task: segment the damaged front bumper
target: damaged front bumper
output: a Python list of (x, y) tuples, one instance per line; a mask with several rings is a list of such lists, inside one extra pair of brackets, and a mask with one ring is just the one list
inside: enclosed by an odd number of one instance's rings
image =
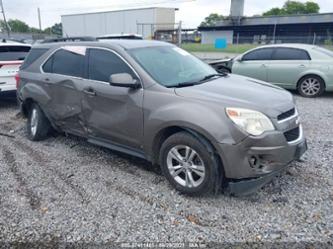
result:
[(265, 185), (268, 183), (275, 177), (287, 169), (292, 161), (295, 160), (299, 160), (301, 157), (306, 151), (308, 147), (307, 146), (307, 142), (305, 139), (304, 141), (297, 145), (294, 157), (294, 159), (289, 163), (283, 167), (265, 175), (257, 178), (254, 178), (238, 180), (231, 181), (228, 183), (227, 192), (233, 195), (240, 196), (248, 195), (253, 193), (260, 189)]
[(269, 182), (277, 175), (286, 169), (292, 161), (300, 159), (307, 149), (307, 142), (303, 135), (303, 130), (300, 124), (298, 137), (293, 140), (288, 142), (286, 139), (286, 132), (276, 131), (267, 133), (258, 137), (249, 137), (240, 143), (235, 145), (225, 144), (220, 144), (220, 150), (219, 152), (222, 158), (226, 178), (228, 181), (227, 191), (234, 195), (247, 195), (252, 193), (259, 189), (264, 185)]

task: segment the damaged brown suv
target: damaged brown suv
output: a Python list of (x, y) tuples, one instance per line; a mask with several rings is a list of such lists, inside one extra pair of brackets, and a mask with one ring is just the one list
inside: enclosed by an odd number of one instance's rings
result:
[(233, 193), (250, 193), (262, 186), (284, 169), (295, 159), (299, 159), (307, 149), (302, 127), (292, 95), (281, 88), (259, 81), (239, 76), (217, 73), (214, 69), (183, 50), (170, 44), (154, 41), (115, 40), (108, 42), (76, 42), (41, 44), (33, 47), (17, 76), (18, 96), (22, 112), (27, 118), (27, 130), (29, 139), (35, 141), (45, 139), (51, 129), (72, 134), (86, 138), (91, 143), (146, 159), (161, 166), (162, 171), (171, 184), (180, 191), (187, 194), (203, 194), (217, 190), (224, 186)]

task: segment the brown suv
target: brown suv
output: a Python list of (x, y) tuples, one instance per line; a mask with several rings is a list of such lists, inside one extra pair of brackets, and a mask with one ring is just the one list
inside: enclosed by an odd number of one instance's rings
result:
[(306, 151), (306, 144), (292, 95), (281, 88), (259, 81), (235, 75), (219, 74), (212, 68), (180, 48), (169, 44), (155, 41), (116, 40), (108, 42), (76, 42), (43, 44), (33, 47), (18, 76), (18, 95), (22, 111), (28, 117), (27, 128), (30, 140), (40, 140), (46, 137), (51, 128), (86, 138), (89, 142), (146, 159), (161, 166), (163, 173), (175, 188), (186, 194), (202, 194), (227, 186), (232, 193), (250, 193), (267, 182), (276, 174), (282, 170), (292, 161), (300, 157)]

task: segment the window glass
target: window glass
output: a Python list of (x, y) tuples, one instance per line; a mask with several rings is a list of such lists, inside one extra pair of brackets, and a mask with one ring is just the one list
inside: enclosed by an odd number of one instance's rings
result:
[(110, 77), (112, 74), (125, 73), (131, 74), (133, 78), (137, 78), (136, 76), (129, 66), (118, 56), (114, 53), (106, 50), (100, 49), (90, 49), (89, 56), (89, 78), (95, 80), (100, 81), (109, 82)]
[(30, 50), (30, 47), (28, 46), (0, 46), (0, 61), (11, 61), (24, 60)]
[(80, 53), (76, 53), (72, 51), (61, 49), (53, 54), (49, 60), (44, 64), (43, 68), (44, 72), (46, 72), (58, 74), (71, 76), (78, 77), (83, 77), (84, 73), (85, 56), (84, 55)]
[(209, 75), (217, 73), (212, 67), (185, 51), (175, 46), (158, 46), (154, 47), (136, 48), (129, 51), (132, 56), (146, 71), (157, 82), (167, 87), (171, 87), (181, 83), (190, 82), (196, 83)]
[(85, 56), (81, 54), (75, 53), (71, 51), (65, 50), (58, 50), (54, 55), (53, 63), (52, 68), (53, 73), (72, 76), (81, 77), (83, 77), (84, 67), (84, 62)]
[(47, 73), (52, 73), (52, 72), (53, 56), (51, 56), (48, 60), (43, 66), (43, 71)]
[(34, 62), (44, 54), (48, 49), (43, 49), (38, 48), (34, 49), (31, 49), (31, 50), (28, 55), (25, 59), (23, 65), (22, 63), (21, 69), (24, 69), (31, 65)]
[(245, 61), (265, 60), (271, 60), (272, 56), (274, 50), (271, 48), (265, 48), (263, 49), (259, 49), (248, 53), (243, 56), (242, 60)]
[(308, 54), (305, 50), (292, 48), (277, 48), (274, 53), (273, 56), (273, 60), (310, 60), (310, 58)]

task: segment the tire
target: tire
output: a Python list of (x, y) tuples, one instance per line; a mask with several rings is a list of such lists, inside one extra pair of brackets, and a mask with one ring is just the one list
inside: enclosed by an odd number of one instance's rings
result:
[[(221, 189), (222, 185), (223, 174), (217, 159), (211, 149), (206, 145), (200, 142), (197, 138), (186, 132), (181, 132), (173, 135), (166, 139), (166, 140), (162, 145), (160, 151), (160, 163), (162, 172), (173, 187), (177, 190), (184, 194), (196, 196), (212, 193), (214, 191)], [(186, 160), (186, 151), (188, 152), (187, 156), (188, 160)]]
[(324, 80), (320, 77), (315, 75), (309, 75), (304, 77), (298, 82), (297, 89), (300, 95), (304, 97), (313, 98), (317, 97), (323, 94), (325, 90), (325, 84)]
[(40, 141), (45, 139), (51, 129), (51, 126), (49, 121), (39, 106), (35, 103), (33, 103), (29, 111), (27, 123), (27, 130), (28, 138), (32, 141)]

